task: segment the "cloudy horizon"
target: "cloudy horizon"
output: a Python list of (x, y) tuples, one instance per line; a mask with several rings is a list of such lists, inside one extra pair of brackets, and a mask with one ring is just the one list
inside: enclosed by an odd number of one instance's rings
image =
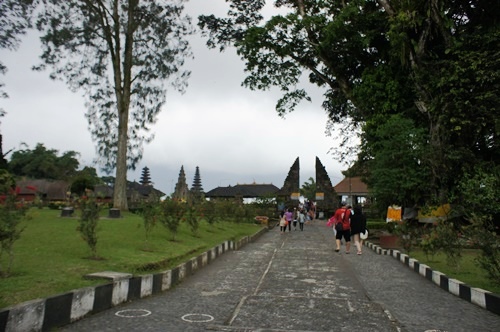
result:
[[(144, 147), (143, 159), (137, 164), (136, 170), (128, 172), (127, 180), (139, 182), (143, 168), (148, 166), (154, 186), (167, 194), (171, 194), (179, 176), (180, 168), (184, 167), (187, 184), (191, 188), (196, 167), (199, 167), (203, 187), (206, 192), (220, 186), (255, 183), (262, 184), (273, 184), (281, 188), (290, 168), (298, 156), (300, 162), (300, 184), (306, 183), (311, 176), (315, 180), (315, 161), (317, 156), (328, 171), (333, 186), (342, 180), (341, 170), (347, 168), (335, 161), (329, 150), (339, 144), (333, 138), (326, 135), (325, 128), (328, 118), (321, 106), (323, 90), (311, 85), (305, 86), (313, 100), (299, 104), (295, 112), (280, 118), (274, 107), (280, 96), (279, 91), (251, 91), (240, 86), (244, 78), (244, 64), (231, 48), (223, 53), (205, 48), (205, 40), (198, 34), (190, 37), (194, 60), (187, 60), (185, 68), (191, 71), (188, 87), (184, 95), (169, 89), (166, 103), (152, 128), (156, 138)], [(3, 150), (19, 149), (24, 142), (32, 150), (38, 142), (59, 152), (74, 151), (80, 153), (80, 166), (98, 167), (94, 162), (97, 156), (86, 121), (82, 92), (72, 93), (63, 82), (50, 80), (48, 71), (34, 72), (30, 68), (39, 62), (38, 56), (42, 53), (36, 32), (30, 32), (24, 39), (18, 51), (0, 50), (1, 59), (8, 69), (8, 73), (0, 78), (5, 85), (4, 89), (9, 95), (9, 99), (0, 99), (0, 106), (8, 113), (1, 119), (0, 130), (3, 136)], [(224, 14), (228, 5), (222, 0), (212, 2), (210, 6), (204, 0), (191, 0), (186, 5), (186, 11), (192, 18), (195, 25), (199, 14)]]

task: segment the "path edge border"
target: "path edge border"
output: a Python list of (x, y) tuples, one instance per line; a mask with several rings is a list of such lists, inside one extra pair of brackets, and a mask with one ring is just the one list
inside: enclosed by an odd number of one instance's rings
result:
[(412, 270), (441, 288), (446, 291), (495, 314), (500, 315), (500, 295), (480, 288), (472, 287), (465, 283), (459, 280), (451, 278), (439, 271), (435, 270), (413, 258), (408, 255), (403, 253), (396, 249), (385, 249), (371, 242), (367, 241), (363, 244), (378, 254), (391, 256)]
[(254, 241), (270, 229), (264, 227), (255, 233), (244, 237), (237, 241), (227, 240), (216, 246), (180, 264), (172, 269), (152, 274), (134, 275), (130, 277), (112, 281), (105, 284), (77, 289), (45, 298), (32, 300), (8, 307), (0, 310), (0, 331), (10, 332), (25, 331), (46, 331), (67, 325), (91, 315), (135, 300), (159, 294), (168, 290), (228, 251), (237, 250)]

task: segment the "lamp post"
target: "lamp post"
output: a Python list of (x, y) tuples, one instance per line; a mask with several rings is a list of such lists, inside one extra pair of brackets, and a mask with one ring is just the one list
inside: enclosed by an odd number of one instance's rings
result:
[(349, 174), (349, 197), (348, 202), (349, 200), (349, 205), (353, 206), (352, 191), (352, 185), (350, 173)]

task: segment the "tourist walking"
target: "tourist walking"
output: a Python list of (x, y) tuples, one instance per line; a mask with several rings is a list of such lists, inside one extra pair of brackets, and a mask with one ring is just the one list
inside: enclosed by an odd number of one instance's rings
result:
[[(338, 252), (340, 251), (342, 237), (345, 241), (346, 250), (345, 253), (348, 254), (350, 253), (350, 243), (351, 239), (350, 226), (350, 216), (351, 212), (350, 207), (343, 202), (341, 208), (337, 209), (334, 215), (335, 222), (336, 236), (336, 247), (335, 251)], [(342, 224), (339, 229), (338, 224)]]
[(288, 224), (288, 229), (290, 233), (291, 230), (291, 226), (293, 219), (293, 213), (289, 207), (284, 214), (286, 220)]
[(298, 221), (299, 211), (298, 212), (297, 208), (294, 208), (293, 215), (293, 225), (295, 232), (297, 229), (297, 225)]
[(286, 223), (285, 212), (283, 211), (281, 211), (280, 215), (280, 219), (279, 223), (281, 235), (282, 234), (285, 232), (286, 228)]
[(302, 208), (299, 212), (298, 218), (299, 226), (299, 227), (302, 232), (304, 228), (304, 224), (306, 220), (305, 212)]
[(351, 235), (354, 239), (354, 243), (357, 249), (357, 254), (360, 255), (362, 254), (362, 241), (360, 237), (360, 233), (365, 233), (366, 229), (366, 216), (363, 214), (361, 206), (357, 205), (353, 208), (353, 212), (350, 216), (350, 223)]

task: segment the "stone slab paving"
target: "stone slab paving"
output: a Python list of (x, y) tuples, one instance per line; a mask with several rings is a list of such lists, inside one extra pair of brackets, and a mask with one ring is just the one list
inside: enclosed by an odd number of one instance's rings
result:
[(167, 292), (118, 306), (63, 327), (59, 331), (175, 331), (302, 332), (343, 331), (500, 331), (500, 316), (496, 315), (446, 292), (389, 256), (379, 255), (365, 247), (363, 255), (335, 253), (333, 234), (322, 221), (316, 221), (302, 231), (293, 231), (282, 234), (275, 228), (237, 251), (229, 251)]

